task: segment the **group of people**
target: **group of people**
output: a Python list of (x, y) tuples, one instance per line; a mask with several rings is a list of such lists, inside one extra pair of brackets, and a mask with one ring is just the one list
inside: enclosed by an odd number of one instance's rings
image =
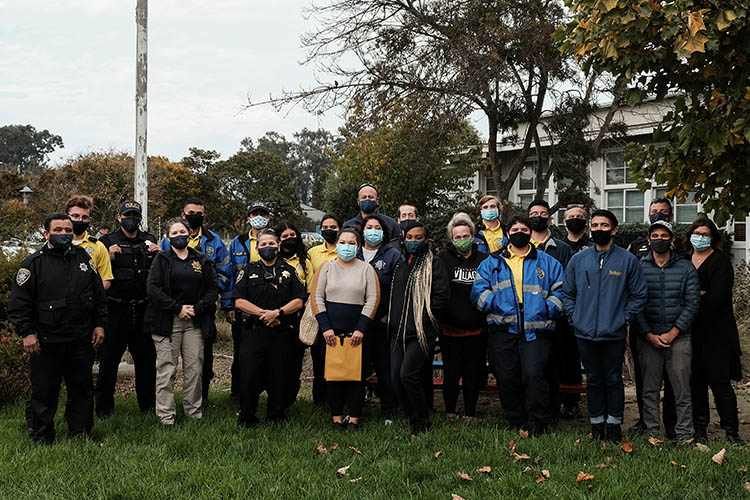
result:
[[(212, 377), (217, 303), (231, 324), (233, 345), (231, 396), (239, 401), (238, 425), (257, 426), (259, 395), (267, 392), (266, 421), (280, 422), (297, 398), (304, 355), (309, 345), (313, 366), (313, 402), (330, 406), (333, 428), (360, 428), (368, 378), (374, 371), (383, 421), (389, 426), (400, 408), (415, 435), (429, 430), (433, 399), (433, 362), (439, 345), (445, 412), (457, 417), (459, 395), (463, 391), (463, 413), (475, 417), (479, 392), (493, 373), (507, 424), (539, 435), (548, 432), (558, 419), (579, 417), (579, 394), (560, 394), (560, 385), (580, 384), (585, 371), (589, 421), (594, 439), (621, 440), (624, 408), (623, 364), (628, 336), (635, 365), (639, 420), (633, 430), (660, 435), (660, 388), (665, 387), (663, 419), (668, 438), (705, 440), (709, 420), (708, 387), (713, 393), (723, 429), (731, 442), (741, 444), (736, 398), (731, 382), (741, 377), (739, 340), (732, 307), (733, 268), (727, 255), (720, 251), (720, 232), (708, 218), (699, 218), (690, 227), (684, 244), (675, 237), (670, 200), (657, 198), (650, 205), (649, 233), (626, 250), (613, 243), (619, 224), (613, 212), (569, 205), (564, 213), (565, 238), (552, 236), (550, 206), (544, 199), (531, 202), (526, 213), (502, 223), (502, 206), (495, 196), (480, 198), (478, 224), (466, 213), (455, 213), (446, 227), (449, 244), (439, 250), (412, 205), (401, 205), (397, 221), (379, 212), (376, 186), (364, 183), (357, 192), (358, 215), (345, 222), (329, 213), (319, 222), (324, 243), (307, 250), (298, 229), (289, 221), (270, 228), (272, 210), (262, 201), (248, 206), (248, 230), (233, 239), (228, 249), (218, 234), (205, 227), (206, 206), (200, 199), (187, 200), (180, 216), (168, 221), (162, 242), (140, 228), (141, 206), (133, 200), (122, 202), (118, 216), (120, 228), (97, 240), (87, 234), (94, 202), (87, 196), (71, 196), (64, 213), (52, 214), (44, 223), (45, 246), (21, 263), (7, 312), (31, 359), (32, 392), (26, 414), (29, 434), (34, 441), (49, 443), (55, 439), (54, 421), (61, 379), (69, 391), (66, 414), (69, 434), (88, 434), (95, 414), (103, 419), (113, 412), (117, 367), (127, 347), (135, 363), (137, 400), (142, 412), (155, 412), (164, 425), (174, 425), (178, 415), (173, 391), (180, 357), (184, 376), (182, 402), (185, 417), (201, 419)], [(94, 384), (92, 369), (97, 349), (100, 367)], [(302, 334), (312, 328), (312, 341)]]

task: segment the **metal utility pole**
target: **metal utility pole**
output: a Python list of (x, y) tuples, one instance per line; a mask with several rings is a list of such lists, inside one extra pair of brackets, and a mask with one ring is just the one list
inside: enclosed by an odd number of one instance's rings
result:
[(136, 13), (137, 34), (136, 53), (136, 140), (135, 157), (134, 198), (142, 205), (142, 228), (148, 230), (148, 190), (147, 167), (147, 71), (148, 67), (147, 44), (147, 32), (148, 0), (137, 0)]

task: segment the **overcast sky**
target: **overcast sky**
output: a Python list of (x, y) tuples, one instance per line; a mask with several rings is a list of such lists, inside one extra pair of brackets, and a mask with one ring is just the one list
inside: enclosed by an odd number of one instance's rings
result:
[[(219, 151), (224, 158), (238, 150), (241, 138), (261, 136), (271, 129), (290, 137), (297, 129), (322, 127), (335, 132), (342, 119), (334, 113), (318, 118), (297, 107), (288, 114), (278, 113), (268, 106), (240, 112), (249, 94), (258, 101), (273, 93), (315, 83), (312, 68), (298, 65), (305, 55), (299, 36), (314, 25), (302, 15), (310, 0), (156, 0), (149, 4), (149, 60), (148, 155), (163, 155), (179, 161), (192, 146)], [(0, 0), (0, 124), (28, 124), (61, 135), (66, 147), (53, 155), (54, 162), (79, 153), (111, 148), (134, 153), (135, 32), (135, 0)]]

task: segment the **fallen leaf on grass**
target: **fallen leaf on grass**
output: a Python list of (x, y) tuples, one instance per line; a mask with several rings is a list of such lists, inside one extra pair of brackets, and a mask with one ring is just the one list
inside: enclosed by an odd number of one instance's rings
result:
[(672, 459), (671, 463), (673, 466), (678, 467), (682, 469), (686, 469), (687, 467), (686, 465), (680, 464), (677, 462), (673, 460)]
[(528, 466), (527, 466), (522, 470), (522, 474), (532, 470), (532, 468)]
[(622, 442), (621, 448), (622, 450), (627, 453), (632, 453), (634, 450), (634, 446), (632, 442), (626, 439)]
[(722, 448), (719, 452), (712, 456), (711, 461), (719, 465), (723, 464), (725, 458), (726, 450), (725, 448)]
[(710, 452), (710, 448), (706, 445), (701, 443), (697, 443), (695, 446), (695, 449), (702, 452), (706, 452), (706, 453)]
[(485, 466), (478, 469), (477, 468), (477, 472), (484, 473), (490, 473), (492, 469), (491, 468), (490, 466)]
[(348, 471), (350, 467), (350, 464), (349, 466), (345, 466), (338, 469), (337, 470), (336, 472), (339, 477), (342, 477), (348, 474)]
[(738, 472), (745, 473), (747, 472), (747, 467), (745, 466), (741, 466), (738, 468)]
[(443, 451), (439, 451), (435, 453), (434, 456), (435, 459), (439, 458), (441, 455), (442, 457)]
[(338, 443), (334, 443), (330, 446), (330, 450), (332, 451), (336, 451), (335, 450), (339, 449), (339, 445)]
[(468, 481), (473, 481), (473, 478), (468, 474), (464, 472), (458, 472), (457, 475), (459, 478)]
[(593, 480), (595, 476), (584, 472), (580, 471), (576, 479), (576, 482), (579, 483), (583, 481), (591, 481)]
[(452, 430), (455, 431), (459, 431), (459, 427), (457, 426), (452, 426)]
[(519, 431), (519, 436), (522, 438), (528, 438), (529, 434), (529, 433), (527, 430), (521, 429)]
[(515, 452), (516, 446), (516, 440), (511, 440), (508, 445), (509, 451), (509, 452), (511, 455)]
[(452, 494), (451, 496), (451, 500), (465, 500), (464, 498), (456, 494)]
[(519, 454), (514, 452), (510, 455), (514, 458), (514, 461), (527, 460), (531, 458), (529, 455), (525, 454)]
[(541, 461), (541, 457), (540, 456), (537, 456), (536, 458), (535, 456), (534, 463), (537, 464)]
[(541, 470), (541, 475), (536, 477), (535, 482), (538, 483), (542, 482), (550, 478), (550, 474), (548, 470)]
[(348, 446), (349, 449), (355, 453), (360, 455), (363, 453), (360, 450), (353, 446)]
[(350, 483), (355, 483), (360, 481), (361, 479), (362, 481), (362, 476), (352, 479), (349, 480)]
[(328, 453), (328, 451), (326, 447), (322, 444), (318, 444), (316, 451), (319, 454), (323, 454)]
[(580, 446), (581, 442), (581, 440), (580, 439), (576, 439), (573, 444), (575, 445), (573, 446)]
[(601, 446), (600, 450), (603, 451), (607, 451), (608, 448), (606, 443), (603, 443)]
[(749, 492), (750, 492), (750, 482), (746, 482), (744, 485), (745, 489)]
[(658, 447), (662, 445), (663, 443), (664, 442), (660, 439), (655, 437), (650, 437), (648, 441), (648, 442), (654, 446)]

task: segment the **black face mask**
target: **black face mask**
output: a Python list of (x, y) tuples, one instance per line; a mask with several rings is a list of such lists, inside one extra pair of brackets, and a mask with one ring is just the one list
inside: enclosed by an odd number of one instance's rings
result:
[(658, 221), (664, 221), (668, 222), (669, 220), (669, 216), (660, 212), (656, 212), (656, 213), (650, 215), (649, 219), (651, 223), (652, 224)]
[(514, 247), (519, 248), (524, 248), (529, 244), (531, 236), (529, 233), (520, 232), (516, 232), (509, 235), (510, 242)]
[(140, 218), (133, 218), (127, 217), (129, 218), (122, 218), (121, 223), (122, 228), (127, 232), (132, 233), (137, 231), (140, 223)]
[(294, 254), (298, 246), (299, 240), (297, 237), (291, 237), (286, 239), (281, 242), (281, 253), (287, 256)]
[(58, 233), (52, 234), (52, 232), (49, 236), (49, 242), (52, 247), (58, 250), (62, 251), (66, 251), (70, 249), (72, 245), (73, 238), (73, 234), (67, 233)]
[(86, 221), (87, 222), (81, 221), (72, 221), (73, 227), (73, 233), (77, 235), (83, 234), (88, 228), (90, 224), (90, 222)]
[(191, 229), (196, 230), (200, 228), (203, 224), (204, 220), (204, 215), (200, 214), (188, 214), (184, 216), (189, 225)]
[(189, 239), (189, 235), (180, 235), (169, 238), (170, 245), (176, 249), (180, 250), (185, 249), (188, 245)]
[(257, 249), (260, 256), (264, 261), (269, 262), (273, 260), (277, 255), (278, 251), (278, 247), (271, 246), (268, 246)]
[(336, 242), (338, 234), (337, 230), (326, 229), (321, 231), (321, 234), (323, 238), (327, 243), (332, 244)]
[(585, 219), (574, 218), (565, 220), (565, 225), (568, 230), (574, 234), (578, 234), (582, 232), (586, 227), (586, 223)]
[(595, 244), (602, 246), (609, 244), (612, 239), (612, 230), (594, 230), (590, 233)]
[(547, 231), (549, 224), (549, 218), (541, 217), (531, 217), (530, 220), (531, 224), (531, 228), (536, 231)]
[(662, 254), (668, 252), (671, 248), (671, 241), (662, 239), (655, 239), (650, 241), (650, 247), (654, 252), (658, 254)]
[(400, 228), (401, 226), (402, 231), (405, 231), (406, 229), (407, 224), (414, 222), (416, 222), (416, 219), (404, 219), (399, 222)]

